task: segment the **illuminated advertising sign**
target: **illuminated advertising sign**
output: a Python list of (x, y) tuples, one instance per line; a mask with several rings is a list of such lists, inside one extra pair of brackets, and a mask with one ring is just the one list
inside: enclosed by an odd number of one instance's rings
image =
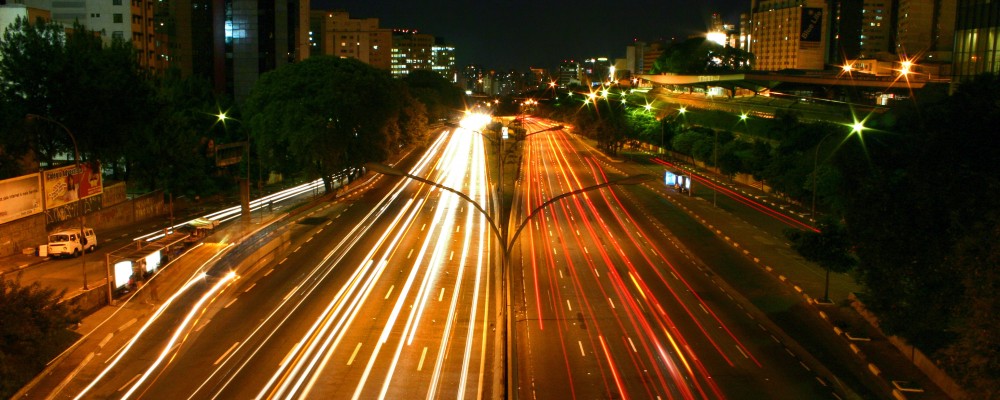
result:
[(54, 169), (43, 172), (43, 182), (45, 193), (45, 209), (51, 209), (102, 193), (102, 182), (100, 164), (96, 163), (82, 163), (78, 166), (74, 165)]
[(800, 45), (817, 46), (821, 41), (822, 35), (823, 12), (822, 8), (803, 8), (801, 16)]

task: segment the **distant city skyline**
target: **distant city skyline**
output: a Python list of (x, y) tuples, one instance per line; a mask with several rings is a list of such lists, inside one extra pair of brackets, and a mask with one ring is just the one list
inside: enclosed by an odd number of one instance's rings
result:
[(644, 3), (623, 7), (616, 3), (591, 0), (565, 1), (464, 2), (456, 0), (440, 0), (429, 2), (395, 1), (376, 2), (356, 0), (339, 1), (319, 0), (312, 2), (312, 9), (338, 9), (348, 11), (352, 18), (379, 18), (381, 27), (399, 29), (413, 29), (440, 37), (456, 48), (458, 67), (476, 63), (488, 69), (525, 71), (532, 66), (554, 70), (563, 59), (580, 59), (592, 57), (625, 58), (625, 47), (635, 40), (680, 39), (705, 33), (710, 25), (712, 13), (719, 13), (727, 23), (738, 23), (740, 13), (750, 10), (750, 0), (714, 0), (697, 2), (678, 0)]

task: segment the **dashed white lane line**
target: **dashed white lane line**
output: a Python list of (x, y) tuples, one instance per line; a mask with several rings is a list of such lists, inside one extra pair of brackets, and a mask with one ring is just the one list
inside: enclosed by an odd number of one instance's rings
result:
[(246, 293), (250, 291), (251, 289), (255, 287), (256, 283), (252, 283), (251, 285), (244, 290), (244, 293)]
[(351, 365), (353, 361), (358, 353), (363, 343), (359, 342), (356, 346), (350, 357), (347, 362), (346, 365)]
[(586, 356), (586, 354), (583, 346), (582, 341), (578, 341), (578, 343), (581, 353), (582, 356)]
[(218, 365), (222, 360), (228, 356), (230, 352), (231, 352), (238, 346), (240, 342), (237, 341), (213, 363), (213, 365)]
[(226, 304), (223, 308), (225, 309), (227, 308), (238, 300), (238, 298), (234, 298)]
[(427, 352), (428, 348), (424, 347), (417, 367), (417, 371), (421, 371)]
[(384, 298), (384, 299), (388, 299), (390, 295), (394, 289), (394, 285), (392, 285), (389, 289)]
[(445, 292), (445, 288), (441, 288), (438, 300), (439, 302), (442, 301)]

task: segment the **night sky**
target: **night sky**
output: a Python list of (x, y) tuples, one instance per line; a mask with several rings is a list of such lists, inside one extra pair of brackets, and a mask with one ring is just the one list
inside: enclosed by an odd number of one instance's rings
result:
[(605, 56), (612, 59), (625, 57), (625, 47), (635, 39), (644, 40), (682, 38), (707, 31), (712, 12), (720, 13), (726, 23), (738, 24), (740, 12), (749, 10), (750, 0), (671, 0), (626, 2), (585, 0), (546, 0), (524, 1), (461, 0), (312, 0), (312, 9), (340, 9), (348, 11), (352, 18), (379, 18), (379, 27), (413, 29), (442, 38), (456, 47), (458, 68), (475, 63), (488, 69), (505, 70), (509, 69), (526, 70), (530, 65), (553, 69), (561, 60)]

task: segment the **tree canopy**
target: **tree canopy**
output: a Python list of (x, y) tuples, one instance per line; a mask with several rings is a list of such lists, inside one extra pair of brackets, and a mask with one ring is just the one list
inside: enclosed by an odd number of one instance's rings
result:
[(743, 50), (723, 45), (710, 41), (703, 37), (695, 37), (679, 42), (672, 42), (654, 63), (650, 73), (655, 74), (667, 73), (688, 74), (713, 73), (750, 70), (753, 59), (753, 55)]
[(79, 317), (74, 310), (59, 301), (61, 294), (47, 288), (43, 288), (37, 283), (27, 286), (22, 286), (16, 281), (0, 278), (0, 397), (9, 398), (21, 387), (25, 384), (67, 345), (74, 340), (73, 334), (67, 329), (70, 325), (79, 321)]
[(329, 178), (343, 169), (373, 161), (382, 162), (397, 144), (399, 115), (403, 104), (399, 95), (400, 91), (387, 73), (356, 60), (333, 57), (313, 57), (301, 62), (287, 65), (262, 75), (246, 100), (243, 109), (252, 131), (253, 139), (264, 161), (280, 171), (302, 170), (310, 177), (322, 177), (326, 183), (326, 190), (332, 190)]

